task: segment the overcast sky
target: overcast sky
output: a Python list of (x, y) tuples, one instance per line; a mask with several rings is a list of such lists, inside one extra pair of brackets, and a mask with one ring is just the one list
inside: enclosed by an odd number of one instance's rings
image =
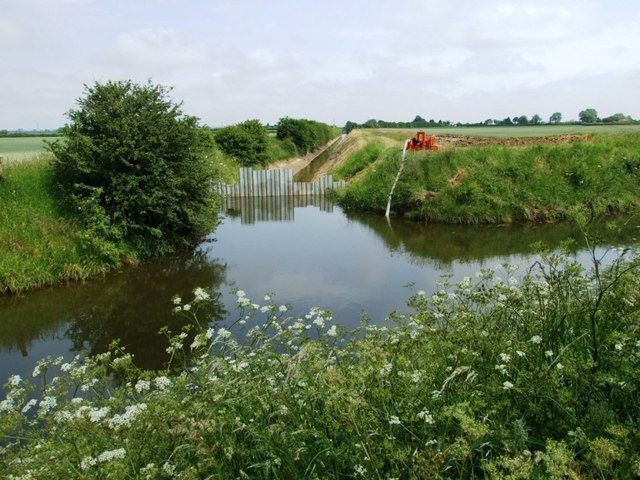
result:
[(0, 0), (0, 129), (58, 128), (67, 121), (65, 114), (84, 93), (84, 85), (113, 80), (148, 81), (173, 87), (172, 99), (184, 102), (183, 112), (199, 117), (204, 125), (221, 126), (256, 118), (265, 123), (276, 123), (282, 116), (305, 118), (343, 125), (348, 119), (360, 123), (370, 118), (408, 122), (418, 115), (427, 118), (466, 122), (538, 114), (546, 121), (553, 112), (560, 111), (564, 120), (576, 119), (581, 110), (594, 107), (602, 118), (620, 112), (640, 119), (640, 0), (371, 0), (367, 1), (241, 0)]

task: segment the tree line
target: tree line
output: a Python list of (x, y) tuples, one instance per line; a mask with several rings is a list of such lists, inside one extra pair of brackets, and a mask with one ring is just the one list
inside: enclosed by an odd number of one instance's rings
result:
[(506, 117), (502, 120), (490, 118), (480, 122), (472, 123), (453, 122), (446, 120), (426, 120), (418, 114), (411, 122), (395, 122), (382, 120), (370, 119), (360, 124), (352, 121), (347, 121), (345, 125), (345, 132), (347, 133), (356, 128), (426, 128), (454, 126), (517, 126), (550, 124), (573, 123), (598, 124), (599, 123), (609, 124), (614, 123), (638, 123), (638, 120), (633, 119), (630, 115), (626, 115), (622, 113), (616, 113), (607, 117), (599, 118), (597, 111), (593, 108), (587, 108), (579, 113), (579, 122), (571, 121), (563, 123), (562, 112), (554, 112), (549, 118), (547, 122), (537, 113), (529, 117), (526, 115), (516, 115), (512, 117)]

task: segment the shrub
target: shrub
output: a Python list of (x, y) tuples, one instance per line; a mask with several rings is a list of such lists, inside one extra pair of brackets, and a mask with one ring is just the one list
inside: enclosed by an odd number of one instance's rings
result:
[[(167, 98), (170, 89), (149, 83), (140, 85), (127, 80), (85, 87), (85, 96), (77, 100), (78, 108), (68, 111), (70, 122), (61, 130), (65, 139), (48, 145), (55, 156), (53, 167), (58, 187), (68, 205), (79, 214), (91, 230), (95, 242), (129, 243), (142, 255), (166, 253), (189, 243), (209, 230), (212, 224), (213, 213), (208, 189), (209, 169), (204, 155), (205, 137), (199, 133), (196, 118), (184, 115), (178, 105)], [(118, 255), (113, 251), (103, 247), (106, 255)]]
[(280, 141), (290, 139), (296, 147), (299, 154), (303, 155), (312, 151), (324, 145), (337, 135), (337, 129), (323, 123), (305, 119), (295, 119), (284, 117), (278, 122), (276, 136)]
[(248, 120), (240, 124), (226, 127), (221, 129), (216, 132), (215, 139), (220, 148), (223, 152), (236, 158), (239, 163), (244, 166), (265, 165), (268, 160), (268, 152), (269, 142), (267, 129), (257, 120)]

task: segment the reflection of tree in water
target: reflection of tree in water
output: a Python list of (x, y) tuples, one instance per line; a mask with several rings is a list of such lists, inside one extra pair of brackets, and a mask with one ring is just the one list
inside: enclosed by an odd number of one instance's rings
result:
[(120, 339), (120, 345), (134, 355), (135, 363), (142, 368), (160, 368), (168, 358), (166, 352), (168, 344), (166, 337), (158, 333), (161, 328), (166, 326), (176, 333), (180, 332), (186, 321), (184, 317), (173, 313), (172, 297), (179, 294), (185, 303), (192, 300), (194, 287), (202, 287), (211, 295), (212, 301), (199, 310), (199, 319), (221, 320), (225, 314), (219, 289), (225, 278), (227, 265), (208, 262), (204, 251), (197, 251), (191, 257), (177, 256), (160, 258), (143, 268), (129, 269), (119, 274), (95, 294), (90, 302), (75, 311), (65, 335), (73, 342), (74, 350), (86, 348), (93, 354), (104, 352), (114, 339)]
[[(568, 222), (538, 225), (478, 226), (469, 226), (434, 224), (427, 224), (399, 219), (392, 219), (389, 225), (385, 218), (369, 215), (361, 215), (348, 213), (347, 218), (366, 226), (380, 237), (391, 252), (397, 252), (405, 255), (414, 263), (431, 263), (442, 268), (448, 268), (454, 260), (463, 263), (482, 261), (488, 258), (515, 255), (525, 255), (534, 253), (533, 243), (541, 242), (550, 248), (557, 248), (564, 241), (571, 239), (575, 240), (575, 251), (584, 247), (583, 236), (575, 224)], [(617, 230), (608, 229), (606, 223), (612, 219), (592, 223), (589, 233), (607, 246), (626, 245), (637, 242), (639, 220), (637, 216), (632, 218), (626, 217), (618, 217), (614, 220), (621, 229)]]

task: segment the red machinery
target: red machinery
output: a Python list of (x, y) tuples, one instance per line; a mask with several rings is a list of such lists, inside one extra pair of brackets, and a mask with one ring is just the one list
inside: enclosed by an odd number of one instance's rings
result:
[(407, 146), (407, 150), (415, 151), (428, 150), (438, 151), (440, 147), (436, 142), (436, 137), (433, 135), (427, 137), (425, 131), (418, 131), (417, 136), (410, 140)]

